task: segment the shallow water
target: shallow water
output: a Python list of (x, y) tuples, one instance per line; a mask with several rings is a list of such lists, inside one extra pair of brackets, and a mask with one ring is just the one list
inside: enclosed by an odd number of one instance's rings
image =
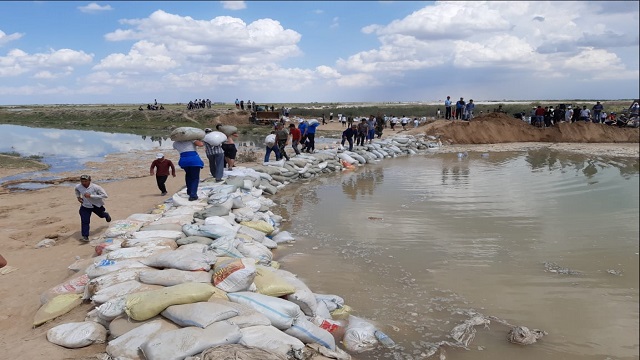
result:
[[(638, 161), (633, 159), (609, 159), (543, 150), (516, 153), (491, 153), (486, 159), (476, 152), (461, 160), (452, 154), (397, 158), (334, 176), (294, 185), (278, 195), (279, 211), (290, 220), (284, 227), (298, 237), (297, 243), (276, 253), (285, 268), (297, 274), (316, 292), (341, 295), (356, 310), (355, 314), (374, 321), (401, 346), (396, 351), (382, 350), (356, 355), (357, 359), (421, 359), (431, 343), (446, 339), (452, 328), (466, 319), (465, 311), (471, 310), (503, 319), (513, 324), (546, 330), (549, 334), (538, 343), (524, 347), (506, 342), (507, 327), (493, 322), (488, 329), (477, 328), (478, 332), (469, 350), (446, 348), (446, 359), (637, 359), (639, 348), (638, 242), (639, 190)], [(545, 261), (582, 272), (578, 275), (564, 275), (545, 271)], [(609, 274), (607, 270), (622, 271), (622, 276)]]

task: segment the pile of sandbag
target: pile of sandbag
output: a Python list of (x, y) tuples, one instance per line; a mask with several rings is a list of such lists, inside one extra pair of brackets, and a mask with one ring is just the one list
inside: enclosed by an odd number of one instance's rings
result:
[[(284, 359), (301, 359), (310, 353), (317, 352), (328, 358), (349, 359), (349, 355), (338, 346), (346, 333), (350, 309), (339, 296), (315, 294), (295, 275), (279, 268), (271, 253), (279, 244), (294, 241), (294, 235), (279, 229), (283, 219), (269, 210), (276, 204), (265, 196), (250, 176), (220, 184), (203, 182), (199, 189), (201, 200), (183, 203), (184, 191), (178, 193), (158, 211), (148, 214), (134, 214), (117, 227), (119, 236), (95, 240), (96, 256), (70, 265), (78, 273), (65, 282), (46, 291), (42, 296), (43, 305), (33, 324), (38, 326), (69, 311), (83, 302), (90, 302), (95, 306), (88, 312), (84, 322), (70, 322), (51, 328), (46, 334), (50, 342), (70, 349), (106, 342), (106, 354), (112, 358), (137, 359), (184, 359), (224, 345), (233, 345), (261, 350)], [(175, 217), (182, 221), (165, 221)]]

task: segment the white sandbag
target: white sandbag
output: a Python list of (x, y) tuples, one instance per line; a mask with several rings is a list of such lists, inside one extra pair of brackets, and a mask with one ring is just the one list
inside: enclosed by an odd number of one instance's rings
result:
[(47, 340), (52, 343), (68, 348), (80, 348), (88, 346), (95, 343), (103, 343), (106, 341), (107, 333), (106, 329), (98, 323), (85, 321), (86, 322), (73, 322), (59, 325), (50, 329), (47, 333)]
[(202, 129), (191, 127), (179, 127), (175, 129), (170, 133), (170, 139), (173, 141), (186, 141), (201, 140), (205, 137), (205, 133)]
[(270, 134), (265, 137), (264, 144), (269, 147), (273, 147), (275, 145), (276, 141), (276, 135), (274, 134)]
[(204, 224), (210, 226), (216, 225), (219, 226), (225, 226), (234, 230), (235, 226), (228, 222), (224, 217), (218, 216), (211, 216), (213, 217), (209, 217), (205, 218)]
[(168, 246), (152, 246), (148, 245), (146, 246), (140, 246), (123, 248), (107, 253), (107, 259), (112, 260), (120, 260), (136, 258), (142, 258), (154, 255), (155, 254), (174, 250)]
[(261, 243), (269, 249), (276, 249), (278, 246), (278, 244), (274, 241), (265, 236)]
[(237, 229), (232, 227), (217, 225), (203, 225), (189, 224), (183, 226), (183, 231), (185, 235), (192, 236), (200, 236), (209, 237), (215, 239), (222, 237), (228, 236), (232, 237), (236, 235)]
[(182, 247), (185, 245), (197, 243), (198, 244), (202, 244), (207, 245), (211, 244), (214, 240), (214, 239), (208, 237), (198, 236), (188, 236), (177, 240), (176, 243)]
[(316, 300), (324, 303), (329, 311), (333, 311), (344, 306), (345, 302), (343, 298), (339, 296), (335, 295), (325, 294), (315, 294)]
[(109, 332), (108, 340), (110, 341), (119, 337), (141, 326), (154, 321), (159, 321), (166, 325), (171, 325), (171, 328), (167, 330), (174, 330), (180, 328), (180, 327), (168, 320), (159, 315), (147, 320), (143, 321), (137, 321), (129, 318), (125, 315), (121, 315), (109, 322), (107, 327)]
[(243, 315), (240, 315), (227, 319), (226, 322), (236, 325), (241, 329), (252, 326), (270, 326), (271, 324), (270, 320), (263, 314), (256, 311)]
[(85, 270), (86, 273), (91, 279), (99, 277), (103, 275), (120, 270), (130, 268), (149, 268), (143, 264), (137, 259), (113, 260), (104, 259), (99, 262), (91, 265)]
[(228, 306), (215, 302), (197, 302), (199, 303), (176, 305), (170, 306), (161, 313), (164, 317), (183, 327), (193, 326), (203, 328), (205, 328), (216, 322), (225, 320), (238, 315), (238, 311)]
[(204, 136), (203, 141), (213, 146), (219, 146), (227, 140), (227, 135), (221, 132), (217, 131), (214, 131), (209, 133)]
[(319, 124), (319, 121), (316, 119), (310, 119), (309, 121), (308, 119), (308, 124), (311, 125)]
[(163, 270), (142, 271), (139, 276), (139, 281), (143, 283), (152, 285), (171, 286), (188, 282), (211, 283), (212, 276), (209, 272), (203, 271), (188, 271), (173, 269), (167, 269)]
[(219, 322), (213, 324), (206, 328), (189, 327), (157, 334), (140, 347), (144, 355), (147, 360), (183, 360), (185, 357), (195, 355), (209, 348), (222, 345), (236, 343), (241, 339), (242, 335), (239, 328), (235, 325), (229, 324), (225, 322)]
[(210, 251), (217, 256), (224, 257), (239, 258), (243, 257), (242, 253), (236, 248), (240, 242), (232, 237), (221, 237), (212, 242), (209, 246)]
[(142, 226), (144, 222), (128, 220), (115, 220), (110, 223), (108, 229), (104, 232), (104, 236), (108, 238), (117, 237), (121, 236), (138, 231)]
[(110, 321), (102, 319), (99, 315), (99, 311), (95, 308), (90, 311), (89, 311), (85, 317), (84, 321), (90, 322), (94, 322), (102, 326), (106, 329), (108, 329)]
[(253, 241), (246, 242), (239, 242), (237, 246), (238, 251), (246, 258), (251, 258), (255, 259), (258, 264), (269, 265), (272, 259), (273, 254), (268, 248), (260, 243)]
[(247, 226), (240, 225), (238, 230), (238, 234), (244, 234), (249, 236), (254, 240), (261, 243), (263, 242), (266, 235), (262, 232), (254, 229)]
[(288, 359), (302, 359), (305, 345), (299, 340), (283, 332), (272, 326), (253, 326), (240, 329), (242, 337), (238, 343), (245, 346), (258, 348), (281, 355)]
[(183, 215), (191, 215), (197, 211), (201, 210), (204, 207), (201, 205), (193, 205), (193, 203), (190, 203), (190, 205), (181, 206), (173, 208), (172, 209), (165, 212), (163, 216), (168, 217)]
[(191, 271), (208, 271), (211, 267), (210, 261), (204, 254), (193, 251), (179, 251), (175, 250), (175, 251), (164, 252), (153, 255), (145, 259), (141, 260), (141, 262), (148, 266), (156, 268), (168, 268)]
[(132, 280), (138, 280), (138, 277), (141, 272), (146, 270), (159, 271), (151, 268), (146, 267), (144, 268), (128, 268), (112, 272), (98, 277), (90, 280), (87, 285), (86, 292), (89, 296), (89, 297), (101, 290), (117, 284)]
[(218, 288), (224, 291), (229, 292), (243, 291), (249, 289), (256, 275), (255, 261), (251, 259), (242, 258), (240, 259), (232, 259), (220, 261), (217, 262), (214, 269), (213, 280), (213, 284)]
[(236, 217), (237, 221), (250, 221), (254, 219), (255, 213), (251, 208), (245, 206), (245, 207), (233, 210), (233, 213)]
[(152, 223), (153, 224), (157, 226), (158, 225), (179, 225), (181, 226), (187, 224), (191, 224), (193, 221), (193, 215), (191, 214), (186, 214), (188, 215), (184, 215), (166, 216), (161, 218)]
[(328, 309), (325, 302), (321, 301), (317, 301), (315, 315), (318, 316), (325, 318), (332, 318), (331, 312)]
[(152, 246), (163, 247), (167, 247), (171, 249), (177, 249), (178, 245), (175, 240), (166, 238), (147, 238), (143, 239), (126, 239), (121, 243), (122, 248), (141, 247), (139, 246), (146, 247)]
[(98, 316), (103, 319), (109, 321), (113, 320), (117, 317), (125, 314), (126, 296), (122, 296), (115, 298), (113, 298), (106, 302), (96, 308), (98, 312)]
[(166, 238), (170, 239), (177, 240), (185, 236), (185, 235), (182, 231), (160, 230), (155, 231), (144, 231), (132, 233), (132, 238), (137, 239), (161, 238)]
[(311, 343), (317, 343), (331, 350), (335, 350), (335, 339), (328, 331), (321, 328), (303, 317), (297, 317), (290, 328), (284, 331), (285, 333), (294, 337), (306, 344)]
[(279, 244), (282, 243), (286, 243), (290, 242), (295, 241), (295, 238), (287, 231), (280, 231), (279, 233), (272, 237), (272, 240)]
[(85, 259), (79, 259), (67, 267), (68, 270), (75, 272), (83, 271), (85, 270), (90, 266), (101, 262), (101, 261), (106, 259), (106, 254), (102, 255), (101, 255), (94, 257), (89, 257)]
[(294, 319), (300, 315), (301, 311), (298, 305), (286, 300), (256, 293), (246, 292), (227, 293), (229, 300), (235, 302), (251, 306), (257, 311), (265, 315), (271, 322), (273, 326), (281, 330), (287, 330), (293, 323)]
[(155, 231), (162, 230), (181, 231), (182, 229), (182, 225), (184, 224), (172, 223), (166, 223), (156, 224), (155, 222), (149, 224), (142, 227), (139, 231)]
[(91, 299), (94, 303), (101, 304), (118, 297), (134, 293), (153, 290), (160, 288), (160, 286), (144, 284), (138, 281), (134, 280), (130, 280), (125, 282), (119, 283), (109, 287), (100, 290), (93, 295)]
[(220, 130), (223, 134), (227, 136), (227, 137), (233, 134), (238, 132), (238, 128), (234, 126), (230, 125), (222, 125), (221, 127), (220, 125)]
[(350, 156), (344, 153), (339, 153), (337, 156), (342, 160), (352, 165), (359, 162)]
[(363, 319), (353, 316), (349, 316), (349, 323), (346, 329), (343, 341), (345, 348), (349, 351), (359, 353), (374, 349), (378, 343), (375, 333), (376, 329), (374, 325)]
[(141, 222), (145, 224), (152, 222), (161, 218), (163, 214), (130, 214), (125, 220)]
[(89, 276), (85, 274), (76, 275), (60, 284), (54, 287), (53, 287), (42, 293), (40, 297), (41, 305), (45, 304), (55, 297), (62, 294), (81, 294), (85, 292), (85, 289), (90, 280)]
[(107, 354), (113, 359), (142, 360), (141, 353), (138, 348), (155, 336), (162, 333), (179, 329), (179, 327), (165, 320), (157, 320), (146, 323), (144, 323), (110, 341), (106, 349)]

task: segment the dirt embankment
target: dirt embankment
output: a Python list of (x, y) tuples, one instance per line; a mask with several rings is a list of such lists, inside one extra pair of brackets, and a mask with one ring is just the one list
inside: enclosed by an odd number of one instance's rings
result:
[(640, 133), (638, 128), (621, 128), (601, 124), (585, 123), (562, 123), (549, 128), (537, 128), (503, 113), (491, 113), (486, 115), (475, 118), (470, 122), (464, 121), (457, 121), (437, 120), (412, 131), (426, 131), (427, 135), (437, 136), (444, 142), (452, 144), (481, 144), (523, 142), (585, 143), (640, 143)]

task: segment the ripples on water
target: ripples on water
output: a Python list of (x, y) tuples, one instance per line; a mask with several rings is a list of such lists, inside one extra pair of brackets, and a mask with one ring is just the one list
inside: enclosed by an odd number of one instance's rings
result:
[[(480, 329), (469, 350), (447, 349), (447, 359), (571, 359), (638, 358), (638, 160), (598, 158), (545, 150), (522, 153), (491, 153), (487, 159), (475, 153), (462, 160), (454, 154), (399, 158), (360, 168), (355, 171), (294, 186), (277, 198), (282, 204), (280, 211), (290, 220), (289, 230), (299, 237), (293, 249), (299, 253), (287, 255), (287, 248), (279, 254), (286, 268), (298, 274), (316, 292), (342, 295), (360, 316), (374, 321), (401, 346), (395, 351), (377, 351), (358, 355), (357, 359), (421, 359), (431, 343), (446, 339), (451, 329), (466, 318), (469, 310), (499, 317), (514, 324), (547, 330), (549, 335), (536, 344), (526, 347), (509, 344), (505, 339), (508, 328), (494, 322), (488, 331)], [(544, 261), (549, 261), (583, 272), (580, 277), (545, 272)], [(608, 269), (621, 270), (622, 276), (607, 274)]]

